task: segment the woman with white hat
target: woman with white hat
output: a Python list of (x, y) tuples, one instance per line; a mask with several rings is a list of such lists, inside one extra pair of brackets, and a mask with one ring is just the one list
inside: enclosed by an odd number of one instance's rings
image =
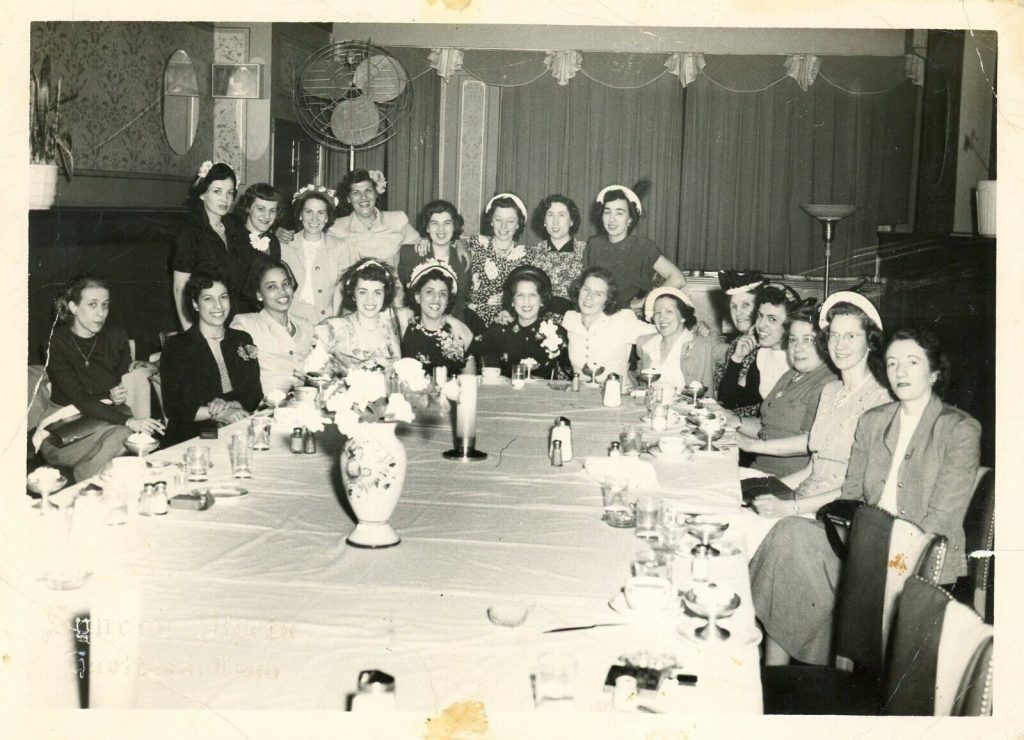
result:
[(648, 293), (644, 306), (645, 318), (654, 324), (659, 334), (646, 339), (639, 347), (642, 369), (657, 369), (660, 374), (660, 382), (663, 387), (682, 388), (695, 380), (706, 387), (711, 387), (716, 358), (721, 355), (724, 348), (724, 341), (719, 336), (699, 336), (694, 330), (697, 325), (696, 314), (691, 300), (681, 291), (676, 288), (662, 286)]
[[(471, 258), (471, 283), (469, 287), (466, 321), (474, 332), (478, 334), (495, 322), (503, 311), (503, 290), (506, 280), (514, 269), (526, 263), (526, 246), (517, 242), (527, 222), (527, 211), (522, 199), (511, 193), (499, 193), (490, 199), (485, 207), (484, 229), (490, 231), (490, 235), (479, 235), (466, 238), (465, 243)], [(506, 316), (506, 321), (510, 321), (512, 317)]]
[(601, 223), (604, 233), (591, 237), (584, 253), (583, 268), (603, 267), (616, 276), (623, 304), (637, 311), (643, 306), (644, 297), (651, 290), (655, 273), (663, 279), (663, 284), (669, 287), (682, 288), (686, 283), (685, 277), (676, 265), (662, 254), (653, 240), (632, 233), (643, 214), (640, 198), (634, 190), (621, 185), (608, 185), (597, 194), (596, 203), (601, 210)]

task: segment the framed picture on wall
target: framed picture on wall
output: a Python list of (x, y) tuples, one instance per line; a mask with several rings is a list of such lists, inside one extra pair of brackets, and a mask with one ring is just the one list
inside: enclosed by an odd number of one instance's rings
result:
[(212, 67), (212, 97), (217, 98), (250, 99), (257, 99), (261, 97), (262, 65), (254, 63), (246, 64), (220, 64), (214, 63)]

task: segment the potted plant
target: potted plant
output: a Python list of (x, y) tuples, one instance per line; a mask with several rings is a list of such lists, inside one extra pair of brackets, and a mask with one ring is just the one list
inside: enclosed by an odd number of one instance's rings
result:
[(72, 100), (78, 95), (61, 96), (62, 78), (53, 79), (48, 54), (40, 65), (38, 73), (32, 70), (30, 90), (30, 152), (31, 156), (30, 177), (30, 208), (49, 208), (54, 203), (59, 163), (69, 181), (73, 175), (74, 166), (71, 135), (60, 130), (60, 106)]

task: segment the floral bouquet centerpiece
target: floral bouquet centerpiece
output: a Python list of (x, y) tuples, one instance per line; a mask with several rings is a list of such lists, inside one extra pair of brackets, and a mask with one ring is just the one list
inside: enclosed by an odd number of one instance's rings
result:
[(426, 395), (429, 385), (421, 362), (413, 358), (405, 358), (396, 362), (390, 370), (352, 368), (346, 376), (325, 388), (322, 397), (326, 409), (334, 415), (334, 423), (346, 438), (341, 454), (340, 467), (346, 495), (359, 523), (346, 541), (356, 547), (379, 548), (397, 545), (400, 539), (388, 522), (404, 487), (406, 464), (405, 449), (394, 433), (397, 422), (412, 422), (415, 416), (409, 397)]

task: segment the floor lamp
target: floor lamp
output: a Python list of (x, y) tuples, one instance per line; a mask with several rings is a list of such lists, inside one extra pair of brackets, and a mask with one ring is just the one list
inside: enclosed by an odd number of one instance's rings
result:
[(825, 247), (825, 257), (823, 299), (828, 297), (829, 291), (831, 248), (835, 232), (835, 224), (853, 214), (856, 209), (855, 205), (800, 204), (800, 208), (806, 213), (820, 222), (823, 228), (823, 239)]

